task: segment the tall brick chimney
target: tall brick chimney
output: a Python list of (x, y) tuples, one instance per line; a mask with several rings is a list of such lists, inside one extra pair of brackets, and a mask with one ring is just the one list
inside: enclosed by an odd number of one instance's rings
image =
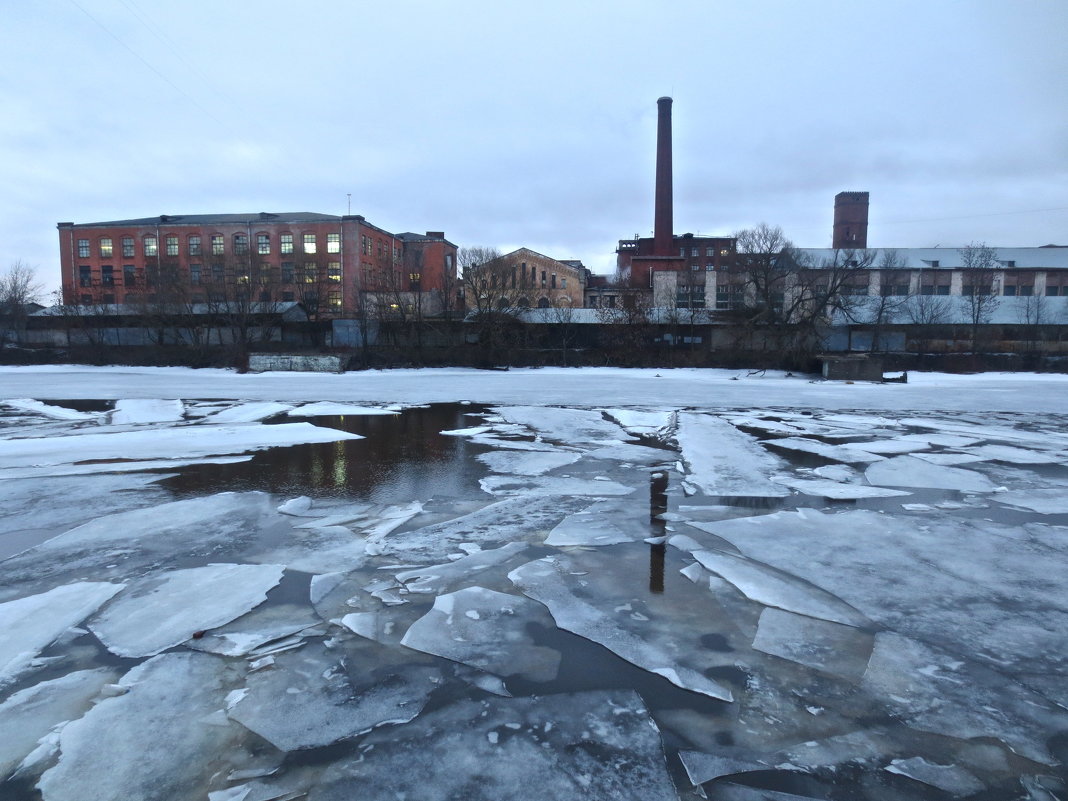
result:
[(867, 240), (869, 192), (840, 192), (835, 198), (832, 248), (839, 249), (867, 248)]
[(673, 239), (672, 163), (671, 118), (672, 97), (662, 97), (657, 100), (658, 113), (654, 229), (654, 241), (653, 256), (674, 256)]

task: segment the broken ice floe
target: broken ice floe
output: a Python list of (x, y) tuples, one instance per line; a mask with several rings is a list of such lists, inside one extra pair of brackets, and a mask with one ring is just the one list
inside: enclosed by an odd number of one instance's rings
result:
[(724, 747), (714, 754), (689, 750), (679, 750), (679, 756), (691, 784), (697, 786), (718, 778), (750, 772), (768, 770), (773, 766), (759, 759), (758, 755), (746, 749)]
[(995, 461), (1016, 464), (1065, 464), (1068, 460), (1068, 454), (1061, 452), (1042, 451), (1006, 445), (987, 444), (964, 448), (962, 450), (983, 460)]
[(30, 412), (50, 419), (68, 421), (98, 421), (103, 417), (102, 413), (96, 412), (82, 412), (69, 408), (32, 399), (4, 399), (0, 402), (0, 406), (5, 406), (22, 411)]
[(305, 607), (292, 604), (273, 605), (261, 605), (231, 622), (207, 632), (203, 637), (186, 641), (187, 647), (206, 652), (227, 656), (244, 656), (266, 644), (278, 641), (323, 623), (313, 612)]
[(40, 651), (61, 636), (67, 629), (80, 623), (123, 588), (123, 584), (100, 582), (78, 582), (57, 587), (48, 591), (0, 604), (0, 688), (25, 670)]
[(451, 585), (482, 573), (491, 567), (504, 563), (525, 549), (526, 545), (522, 543), (509, 543), (498, 548), (474, 551), (467, 555), (447, 563), (420, 567), (395, 573), (395, 578), (402, 583), (408, 592), (423, 594), (438, 594)]
[(156, 462), (237, 454), (278, 446), (339, 441), (363, 437), (334, 429), (318, 427), (306, 422), (275, 425), (250, 425), (220, 426), (192, 425), (106, 433), (77, 433), (64, 436), (0, 440), (0, 477), (8, 476), (9, 471), (19, 470), (19, 476), (28, 475), (27, 465), (31, 467), (34, 475), (47, 475), (82, 462), (101, 462), (95, 468), (104, 472), (113, 467), (106, 460), (122, 460), (130, 463), (151, 461)]
[(658, 410), (641, 410), (612, 408), (604, 411), (605, 414), (631, 434), (661, 438), (674, 425), (675, 415), (674, 411)]
[(436, 598), (432, 609), (410, 627), (400, 643), (415, 650), (436, 655), (502, 676), (520, 675), (533, 681), (544, 682), (553, 680), (556, 676), (560, 660), (560, 652), (535, 644), (527, 630), (532, 622), (549, 628), (552, 622), (544, 608), (524, 597), (506, 594), (479, 587), (471, 587)]
[(304, 404), (287, 412), (287, 416), (296, 417), (327, 416), (395, 416), (401, 411), (398, 407), (387, 408), (330, 402), (315, 402)]
[(614, 496), (627, 495), (634, 492), (635, 488), (607, 479), (601, 480), (566, 477), (544, 476), (521, 477), (517, 476), (493, 475), (480, 480), (480, 486), (486, 492), (493, 495), (527, 495), (536, 493), (554, 496)]
[(677, 634), (668, 636), (664, 626), (644, 615), (623, 617), (620, 613), (628, 611), (626, 602), (614, 610), (611, 604), (599, 603), (595, 606), (588, 598), (587, 591), (575, 586), (577, 565), (566, 556), (545, 558), (522, 566), (508, 574), (512, 582), (527, 595), (548, 607), (558, 627), (577, 634), (602, 645), (629, 662), (665, 678), (676, 686), (722, 700), (733, 700), (730, 689), (708, 678), (688, 663), (701, 656), (684, 647)]
[(784, 497), (790, 494), (784, 487), (769, 480), (771, 476), (782, 471), (785, 465), (784, 461), (760, 446), (754, 438), (740, 431), (724, 420), (708, 415), (687, 413), (679, 415), (679, 425), (676, 435), (683, 459), (689, 468), (688, 480), (699, 487), (706, 495), (741, 497)]
[(798, 437), (786, 437), (786, 438), (763, 440), (763, 444), (771, 447), (816, 455), (828, 460), (848, 464), (878, 463), (886, 457), (843, 445), (833, 445), (815, 440)]
[[(116, 680), (117, 674), (111, 669), (99, 668), (73, 672), (58, 678), (42, 682), (13, 694), (0, 705), (0, 782), (8, 777), (55, 727), (82, 716), (89, 708), (92, 701), (104, 686)], [(46, 743), (45, 753), (39, 755), (35, 763), (51, 754), (58, 742), (57, 738)]]
[(176, 422), (182, 419), (184, 412), (183, 402), (179, 400), (121, 399), (116, 402), (114, 410), (111, 415), (111, 424), (116, 425), (139, 425)]
[(210, 629), (228, 623), (264, 601), (267, 592), (279, 582), (285, 568), (281, 565), (212, 564), (202, 567), (170, 571), (139, 580), (102, 610), (90, 624), (90, 628), (109, 650), (121, 656), (138, 657), (155, 655), (188, 639), (196, 632)]
[(159, 655), (133, 668), (119, 683), (130, 692), (101, 700), (82, 717), (66, 725), (61, 732), (59, 762), (44, 773), (38, 785), (45, 801), (79, 801), (109, 798), (134, 799), (206, 797), (209, 776), (203, 771), (204, 760), (224, 752), (234, 733), (222, 717), (222, 725), (212, 725), (223, 705), (226, 663), (218, 657), (188, 652)]
[(942, 765), (930, 762), (918, 756), (907, 759), (896, 759), (884, 768), (888, 772), (905, 776), (936, 788), (957, 797), (974, 794), (984, 789), (984, 785), (970, 772), (956, 765)]
[(268, 670), (250, 673), (247, 678), (247, 692), (228, 711), (229, 716), (285, 752), (320, 747), (361, 734), (379, 726), (407, 722), (416, 717), (440, 679), (440, 673), (432, 668), (418, 667), (403, 668), (377, 681), (365, 673), (366, 679), (357, 682), (350, 678), (336, 654), (318, 643), (297, 651), (277, 655), (275, 664)]
[(549, 441), (574, 446), (602, 445), (618, 441), (628, 441), (632, 439), (620, 426), (604, 418), (603, 413), (581, 409), (535, 406), (496, 407), (493, 411), (505, 422), (520, 425)]
[(641, 540), (649, 536), (648, 505), (642, 507), (627, 500), (612, 499), (598, 502), (581, 511), (567, 517), (554, 527), (545, 541), (546, 545), (560, 547), (581, 545), (590, 546), (600, 546)]
[(1040, 488), (1003, 492), (994, 497), (1001, 504), (1029, 510), (1045, 515), (1054, 514), (1068, 514), (1068, 487), (1063, 488)]
[(352, 798), (418, 798), (422, 801), (444, 801), (461, 797), (468, 801), (543, 801), (547, 799), (583, 798), (587, 801), (677, 801), (677, 794), (668, 774), (658, 731), (636, 692), (619, 690), (520, 698), (495, 698), (460, 702), (424, 715), (403, 727), (373, 732), (364, 740), (366, 748), (358, 755), (336, 763), (326, 770), (313, 796), (314, 801), (345, 801)]
[(864, 473), (867, 480), (874, 485), (895, 487), (899, 486), (954, 490), (965, 492), (991, 492), (995, 490), (995, 485), (983, 475), (974, 471), (953, 467), (936, 465), (913, 456), (898, 456), (869, 466)]
[(898, 496), (911, 494), (906, 491), (853, 483), (843, 483), (831, 480), (801, 479), (788, 476), (774, 476), (771, 480), (789, 487), (805, 494), (836, 500), (842, 500)]
[(765, 608), (761, 614), (753, 648), (851, 681), (858, 681), (866, 669), (874, 640), (873, 634), (857, 628), (788, 612), (774, 608)]
[(578, 461), (581, 454), (559, 450), (557, 451), (499, 451), (479, 455), (477, 459), (485, 464), (494, 472), (531, 476), (538, 476), (555, 469)]

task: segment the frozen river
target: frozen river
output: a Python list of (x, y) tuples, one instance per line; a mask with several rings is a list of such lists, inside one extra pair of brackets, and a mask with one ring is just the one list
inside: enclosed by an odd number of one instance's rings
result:
[(832, 384), (795, 377), (718, 371), (523, 370), (504, 373), (442, 370), (315, 376), (207, 371), (45, 367), (0, 370), (0, 797), (35, 799), (203, 799), (207, 801), (515, 799), (1065, 799), (1068, 720), (1068, 381), (1058, 375), (912, 376), (906, 385)]

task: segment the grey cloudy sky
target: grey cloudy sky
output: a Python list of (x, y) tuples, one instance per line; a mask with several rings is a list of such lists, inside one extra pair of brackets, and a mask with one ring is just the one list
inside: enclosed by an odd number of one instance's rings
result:
[(834, 194), (845, 189), (871, 192), (870, 246), (954, 246), (980, 239), (1001, 247), (1068, 243), (1068, 7), (1066, 0), (667, 2), (373, 2), (249, 0), (6, 0), (2, 30), (0, 176), (7, 211), (0, 218), (3, 258), (35, 264), (50, 287), (58, 285), (57, 221), (87, 222), (166, 214), (297, 211), (345, 214), (346, 206), (391, 232), (441, 230), (459, 245), (525, 246), (558, 258), (580, 258), (599, 274), (612, 271), (617, 239), (651, 232), (656, 98), (674, 96), (675, 230), (723, 234), (763, 221), (780, 225), (799, 246), (829, 247)]

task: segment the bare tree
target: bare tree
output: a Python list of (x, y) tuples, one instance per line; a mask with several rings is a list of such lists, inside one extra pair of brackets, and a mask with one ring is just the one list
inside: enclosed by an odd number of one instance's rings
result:
[(998, 287), (995, 285), (1000, 268), (997, 250), (982, 242), (974, 242), (958, 250), (961, 259), (962, 285), (961, 305), (971, 328), (971, 344), (973, 352), (978, 351), (980, 344), (980, 327), (990, 323), (994, 312), (999, 306)]
[[(869, 349), (872, 353), (886, 349), (883, 334), (886, 326), (898, 321), (908, 301), (908, 277), (899, 275), (905, 266), (905, 261), (897, 249), (887, 249), (882, 251), (877, 265), (879, 280), (879, 292), (877, 296), (868, 298), (866, 303), (859, 308), (862, 316), (857, 317), (858, 322), (866, 323), (870, 328), (871, 334)], [(903, 292), (901, 281), (905, 281)]]
[(15, 260), (4, 273), (0, 273), (0, 343), (18, 336), (17, 332), (24, 329), (29, 312), (29, 306), (40, 301), (43, 294), (43, 284), (37, 280), (35, 268), (19, 260)]
[(520, 264), (491, 247), (476, 246), (459, 248), (458, 259), (462, 272), (461, 280), (468, 316), (476, 326), (479, 344), (487, 358), (494, 361), (499, 349), (509, 344), (510, 335), (518, 325), (517, 316), (534, 287)]

